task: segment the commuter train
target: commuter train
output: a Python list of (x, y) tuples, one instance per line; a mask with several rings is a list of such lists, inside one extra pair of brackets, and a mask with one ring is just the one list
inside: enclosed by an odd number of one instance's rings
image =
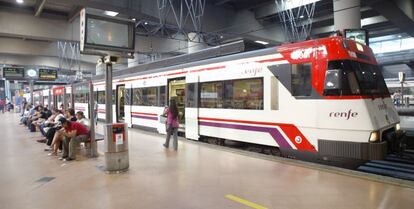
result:
[[(169, 100), (174, 99), (178, 103), (180, 130), (188, 140), (202, 140), (209, 138), (230, 140), (278, 148), (283, 155), (304, 159), (343, 160), (361, 160), (380, 159), (384, 157), (390, 144), (394, 142), (396, 134), (399, 130), (399, 118), (392, 102), (381, 72), (371, 50), (368, 46), (340, 37), (330, 37), (321, 39), (283, 45), (277, 47), (231, 55), (167, 67), (141, 71), (129, 69), (133, 73), (115, 77), (113, 81), (113, 104), (114, 122), (125, 122), (130, 127), (138, 127), (149, 128), (165, 135), (165, 125), (160, 122), (160, 118)], [(95, 98), (98, 103), (98, 119), (105, 119), (105, 81), (97, 80), (94, 83)], [(86, 100), (75, 100), (75, 110), (88, 110)], [(74, 86), (74, 98), (79, 97)]]

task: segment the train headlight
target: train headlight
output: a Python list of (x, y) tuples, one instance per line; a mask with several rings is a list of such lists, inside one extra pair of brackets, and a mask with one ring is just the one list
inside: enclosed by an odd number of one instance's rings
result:
[(379, 140), (380, 136), (378, 131), (374, 131), (373, 133), (372, 131), (369, 139), (370, 142), (375, 142)]
[(401, 123), (397, 123), (395, 126), (395, 130), (398, 131), (401, 129), (400, 124)]

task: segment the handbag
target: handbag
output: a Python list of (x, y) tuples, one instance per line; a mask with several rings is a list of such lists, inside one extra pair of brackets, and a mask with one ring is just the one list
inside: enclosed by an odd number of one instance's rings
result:
[(165, 124), (167, 120), (167, 115), (165, 114), (163, 114), (159, 116), (159, 122), (163, 124)]

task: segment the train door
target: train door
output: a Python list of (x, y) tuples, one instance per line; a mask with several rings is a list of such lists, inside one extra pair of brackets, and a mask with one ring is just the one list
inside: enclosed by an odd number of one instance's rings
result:
[(116, 88), (116, 121), (119, 122), (124, 122), (125, 120), (125, 85), (117, 85)]
[(175, 100), (179, 111), (179, 115), (178, 117), (180, 126), (179, 131), (184, 131), (185, 129), (185, 77), (180, 77), (182, 78), (178, 78), (170, 79), (168, 81), (168, 104), (171, 99)]
[(198, 140), (199, 138), (199, 133), (198, 114), (199, 116), (198, 107), (198, 88), (199, 76), (197, 75), (188, 75), (186, 78), (186, 90), (185, 94), (186, 98), (185, 109), (185, 137), (189, 139)]

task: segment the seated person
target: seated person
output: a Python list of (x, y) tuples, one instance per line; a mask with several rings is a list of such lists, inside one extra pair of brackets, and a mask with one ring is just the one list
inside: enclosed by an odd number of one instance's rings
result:
[[(56, 115), (54, 119), (53, 123), (50, 123), (53, 125), (48, 125), (51, 127), (47, 130), (45, 130), (46, 135), (45, 135), (47, 139), (47, 144), (48, 146), (52, 146), (53, 139), (54, 139), (56, 132), (61, 125), (60, 124), (59, 119), (64, 118), (64, 116), (60, 110), (56, 109), (55, 108), (55, 113)], [(53, 149), (50, 147), (48, 148), (46, 148), (45, 151), (50, 151)]]
[(78, 122), (84, 125), (89, 128), (89, 120), (85, 118), (84, 113), (82, 111), (78, 111), (76, 114), (77, 121), (75, 122)]
[(62, 158), (66, 160), (64, 161), (69, 161), (77, 159), (76, 158), (76, 149), (80, 142), (87, 142), (89, 139), (89, 131), (87, 127), (78, 122), (72, 122), (62, 118), (60, 121), (62, 125), (62, 131), (60, 131), (62, 135), (65, 139), (63, 141), (63, 153)]

